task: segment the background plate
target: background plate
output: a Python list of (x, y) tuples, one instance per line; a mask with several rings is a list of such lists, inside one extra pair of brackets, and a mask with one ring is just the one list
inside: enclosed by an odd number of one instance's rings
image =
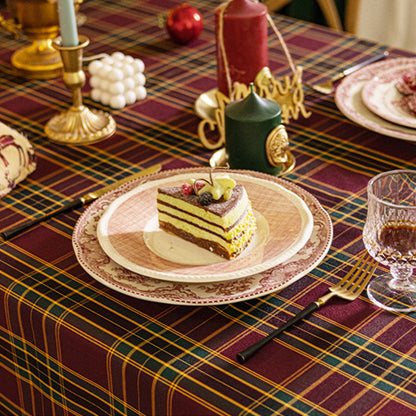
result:
[(370, 130), (391, 137), (411, 141), (416, 141), (416, 130), (396, 124), (390, 122), (378, 116), (367, 108), (363, 101), (361, 95), (363, 86), (378, 74), (392, 68), (405, 67), (412, 67), (416, 66), (416, 58), (399, 58), (395, 59), (387, 59), (381, 62), (369, 65), (355, 72), (344, 79), (337, 88), (335, 94), (335, 101), (340, 111), (351, 120), (360, 125)]

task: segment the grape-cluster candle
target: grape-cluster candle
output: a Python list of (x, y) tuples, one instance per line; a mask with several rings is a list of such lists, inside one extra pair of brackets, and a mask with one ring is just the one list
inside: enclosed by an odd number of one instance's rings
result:
[(139, 100), (143, 100), (147, 94), (145, 87), (146, 79), (144, 73), (145, 66), (142, 60), (125, 55), (120, 52), (114, 52), (111, 56), (107, 56), (101, 59), (92, 61), (88, 66), (88, 70), (91, 76), (89, 81), (91, 88), (91, 98), (95, 101), (100, 102), (104, 105), (108, 105), (113, 108), (120, 109)]

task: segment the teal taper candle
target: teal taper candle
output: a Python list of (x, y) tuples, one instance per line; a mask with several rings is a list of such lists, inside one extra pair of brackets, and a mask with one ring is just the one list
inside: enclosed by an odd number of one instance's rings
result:
[(79, 45), (77, 27), (73, 0), (58, 0), (58, 12), (59, 18), (60, 30), (62, 41), (62, 46), (67, 47), (71, 47)]
[(226, 150), (228, 157), (228, 163), (232, 169), (249, 169), (276, 175), (282, 170), (282, 166), (272, 166), (268, 161), (266, 149), (266, 142), (270, 132), (281, 124), (281, 107), (277, 102), (263, 98), (254, 92), (252, 83), (251, 85), (251, 91), (248, 96), (242, 99), (231, 102), (225, 108), (225, 134)]

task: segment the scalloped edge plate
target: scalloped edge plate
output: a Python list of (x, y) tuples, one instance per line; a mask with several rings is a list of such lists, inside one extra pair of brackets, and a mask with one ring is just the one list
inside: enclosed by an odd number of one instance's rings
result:
[[(152, 278), (129, 271), (116, 263), (104, 253), (98, 241), (97, 234), (97, 226), (107, 207), (117, 198), (141, 184), (145, 182), (155, 174), (129, 182), (119, 188), (104, 195), (88, 206), (75, 225), (72, 240), (75, 254), (80, 265), (88, 275), (101, 284), (121, 294), (142, 300), (174, 305), (205, 306), (227, 304), (249, 300), (281, 290), (303, 277), (320, 264), (327, 254), (331, 246), (333, 235), (333, 227), (329, 216), (314, 196), (296, 185), (280, 178), (274, 178), (270, 179), (268, 175), (257, 172), (248, 172), (253, 176), (273, 180), (300, 196), (308, 206), (314, 219), (313, 231), (309, 240), (296, 254), (285, 262), (266, 271), (258, 274), (240, 279), (216, 283), (185, 283), (171, 282)], [(172, 171), (164, 171), (161, 175), (169, 176)], [(193, 172), (193, 168), (189, 168), (187, 172)], [(179, 173), (184, 169), (174, 171)]]

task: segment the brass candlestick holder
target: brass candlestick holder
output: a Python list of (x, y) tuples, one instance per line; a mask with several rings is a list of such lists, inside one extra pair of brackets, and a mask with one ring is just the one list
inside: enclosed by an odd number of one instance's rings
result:
[(84, 36), (79, 36), (79, 45), (71, 47), (66, 47), (62, 46), (60, 37), (56, 38), (53, 42), (54, 47), (59, 50), (64, 67), (63, 80), (66, 87), (72, 91), (73, 104), (70, 109), (52, 118), (45, 126), (45, 132), (50, 140), (59, 143), (69, 145), (78, 145), (94, 143), (109, 137), (115, 133), (116, 129), (116, 124), (111, 115), (99, 110), (91, 110), (83, 105), (81, 89), (84, 85), (86, 80), (85, 74), (82, 68), (83, 49), (89, 44), (88, 38)]
[[(5, 0), (10, 17), (7, 19), (0, 14), (0, 27), (13, 34), (16, 40), (23, 35), (31, 41), (31, 45), (25, 46), (14, 52), (11, 58), (11, 63), (15, 71), (16, 75), (24, 77), (28, 79), (49, 79), (62, 76), (62, 71), (63, 67), (59, 51), (54, 48), (51, 41), (58, 36), (59, 30), (59, 26), (58, 5), (56, 0)], [(83, 0), (73, 0), (78, 24), (80, 25), (84, 16), (77, 12)]]
[(7, 20), (0, 15), (0, 25), (9, 32), (13, 34), (16, 39), (23, 34), (32, 42), (31, 45), (25, 46), (13, 53), (11, 57), (11, 63), (17, 75), (30, 79), (48, 79), (58, 77), (62, 75), (62, 64), (59, 53), (52, 45), (52, 40), (58, 36), (59, 30), (59, 23), (57, 1), (41, 0), (6, 0), (7, 8), (10, 14), (10, 19)]

